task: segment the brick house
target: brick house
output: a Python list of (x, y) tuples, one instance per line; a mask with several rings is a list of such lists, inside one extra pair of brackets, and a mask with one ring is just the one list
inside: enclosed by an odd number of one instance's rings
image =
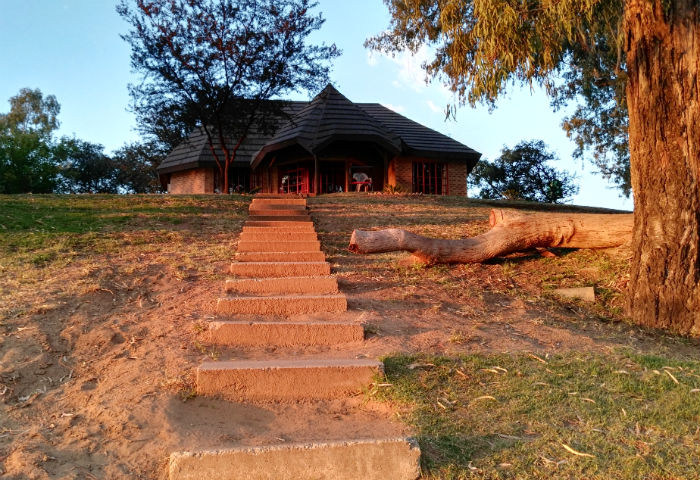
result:
[[(463, 144), (407, 118), (377, 103), (353, 103), (341, 94), (333, 86), (329, 85), (310, 102), (289, 102), (285, 108), (289, 117), (269, 136), (254, 131), (243, 142), (229, 171), (229, 183), (234, 190), (249, 191), (256, 188), (265, 193), (288, 193), (307, 194), (358, 191), (380, 191), (389, 185), (405, 192), (466, 196), (466, 178), (482, 155)], [(219, 173), (204, 134), (196, 131), (167, 156), (158, 169), (161, 180), (172, 194), (199, 193), (215, 193)]]

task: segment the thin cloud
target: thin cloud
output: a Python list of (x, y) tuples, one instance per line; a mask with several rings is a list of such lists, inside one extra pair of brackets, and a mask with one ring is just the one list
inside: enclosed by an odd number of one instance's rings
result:
[(392, 110), (398, 113), (401, 113), (405, 111), (405, 107), (400, 105), (395, 105), (388, 103), (382, 103), (383, 106)]
[(440, 113), (444, 111), (439, 107), (431, 100), (427, 100), (426, 104), (427, 104), (431, 111), (435, 113)]

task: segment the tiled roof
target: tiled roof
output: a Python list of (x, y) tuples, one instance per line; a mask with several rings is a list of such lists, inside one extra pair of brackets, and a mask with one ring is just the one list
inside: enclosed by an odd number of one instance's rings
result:
[(401, 138), (403, 145), (403, 153), (414, 155), (423, 155), (431, 157), (458, 158), (466, 156), (473, 156), (480, 157), (480, 153), (461, 143), (445, 135), (407, 118), (380, 104), (372, 103), (357, 103), (358, 107), (377, 120), (386, 128)]
[[(205, 166), (209, 167), (215, 164), (215, 160), (208, 143), (206, 135), (203, 130), (199, 129), (191, 133), (187, 139), (172, 150), (157, 169), (162, 174)], [(253, 155), (261, 149), (269, 140), (271, 135), (253, 131), (246, 138), (237, 151), (234, 165), (241, 166), (250, 165)], [(284, 109), (287, 115), (293, 116), (309, 102), (288, 102)], [(220, 148), (216, 148), (217, 155), (223, 162), (224, 154)], [(229, 145), (237, 143), (229, 137), (227, 141)], [(284, 119), (279, 122), (284, 124)]]
[[(336, 141), (358, 141), (374, 143), (393, 154), (413, 155), (436, 159), (464, 161), (470, 171), (479, 159), (480, 153), (455, 140), (409, 119), (379, 104), (373, 103), (353, 103), (341, 94), (330, 84), (310, 102), (290, 102), (286, 108), (288, 119), (280, 121), (280, 126), (273, 136), (255, 132), (251, 133), (245, 140), (238, 151), (235, 164), (256, 166), (270, 153), (296, 144), (311, 154), (320, 153), (323, 148)], [(160, 174), (214, 164), (214, 159), (203, 132), (197, 131), (173, 150), (158, 168)]]

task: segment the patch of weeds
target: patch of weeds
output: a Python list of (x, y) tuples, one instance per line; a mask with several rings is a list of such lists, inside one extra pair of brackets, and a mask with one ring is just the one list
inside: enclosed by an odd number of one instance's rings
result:
[(451, 334), (449, 338), (449, 342), (459, 345), (463, 345), (469, 343), (474, 337), (474, 336), (460, 331), (456, 331)]
[(41, 252), (36, 254), (31, 257), (31, 262), (37, 267), (43, 267), (55, 260), (57, 256), (57, 252), (50, 251), (48, 252)]
[(192, 323), (192, 328), (195, 334), (199, 335), (204, 333), (208, 331), (209, 330), (208, 323), (203, 321), (196, 321)]
[(212, 360), (218, 360), (220, 356), (220, 352), (216, 348), (207, 346), (195, 340), (194, 342), (194, 346), (200, 353), (200, 354), (204, 355), (208, 357)]
[(517, 275), (516, 267), (515, 266), (513, 262), (508, 261), (504, 261), (501, 265), (501, 272), (503, 276), (507, 278), (511, 278), (511, 279)]
[(185, 402), (197, 396), (195, 381), (191, 372), (186, 372), (173, 377), (166, 377), (161, 383), (161, 387), (168, 391), (172, 392), (178, 395), (181, 400)]
[(373, 335), (377, 335), (380, 331), (379, 327), (373, 324), (364, 324), (364, 331), (366, 336)]

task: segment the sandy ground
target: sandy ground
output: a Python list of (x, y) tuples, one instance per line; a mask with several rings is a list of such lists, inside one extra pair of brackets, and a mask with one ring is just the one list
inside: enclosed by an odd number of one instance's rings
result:
[[(404, 256), (360, 257), (335, 249), (329, 253), (342, 291), (347, 294), (350, 308), (345, 317), (367, 324), (367, 341), (339, 348), (245, 350), (215, 348), (205, 344), (205, 328), (222, 281), (178, 274), (177, 265), (151, 263), (140, 255), (96, 255), (89, 261), (102, 267), (85, 272), (86, 265), (76, 262), (35, 288), (17, 292), (18, 303), (0, 326), (0, 476), (8, 479), (165, 478), (168, 453), (177, 449), (251, 445), (401, 432), (402, 426), (390, 422), (390, 407), (366, 401), (362, 396), (341, 401), (290, 405), (278, 404), (241, 405), (194, 396), (193, 371), (203, 359), (262, 358), (309, 355), (375, 357), (396, 352), (472, 353), (524, 351), (554, 353), (567, 350), (604, 351), (623, 348), (681, 356), (696, 356), (698, 343), (650, 332), (618, 322), (603, 321), (584, 305), (560, 303), (542, 295), (525, 278), (504, 276), (502, 264), (455, 266), (403, 274), (396, 266)], [(86, 276), (100, 277), (96, 287), (76, 293), (70, 283)], [(333, 219), (322, 216), (315, 218), (325, 231), (334, 231)], [(310, 421), (321, 413), (327, 420), (320, 424)], [(222, 261), (214, 267), (223, 272), (227, 265)], [(145, 268), (124, 268), (139, 264)]]

